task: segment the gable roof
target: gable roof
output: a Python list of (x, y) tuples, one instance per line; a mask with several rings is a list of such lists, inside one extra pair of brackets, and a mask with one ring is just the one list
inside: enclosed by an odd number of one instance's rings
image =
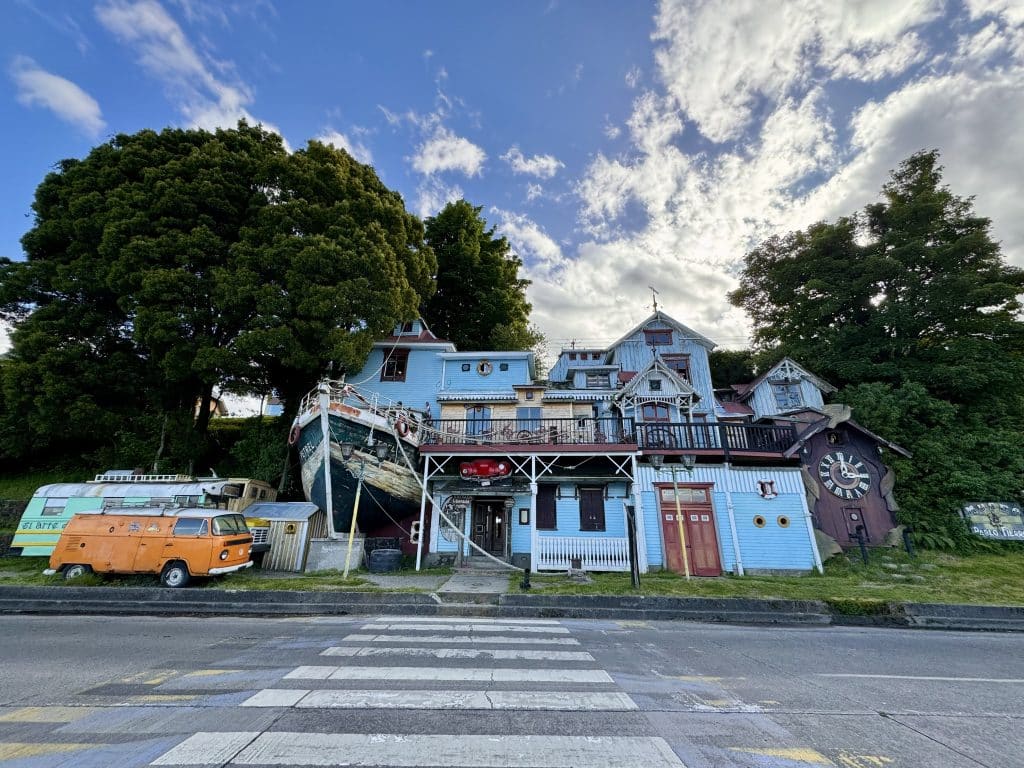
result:
[(609, 346), (608, 350), (612, 352), (622, 343), (654, 321), (658, 320), (673, 328), (684, 337), (693, 340), (710, 350), (717, 346), (715, 342), (677, 321), (660, 310), (657, 310)]
[[(619, 399), (634, 392), (651, 372), (655, 372), (666, 377), (675, 384), (678, 393), (693, 396), (695, 402), (700, 401), (700, 394), (683, 378), (663, 363), (660, 358), (654, 358), (648, 365), (634, 375), (615, 395), (615, 399)], [(666, 397), (670, 397), (671, 393), (665, 392)]]
[(436, 337), (430, 330), (425, 321), (421, 318), (417, 318), (422, 330), (417, 334), (410, 333), (397, 335), (393, 334), (378, 340), (374, 344), (375, 346), (382, 345), (390, 346), (394, 345), (417, 344), (421, 345), (425, 344), (444, 345), (451, 348), (451, 351), (455, 351), (455, 347), (453, 343), (447, 340)]
[(830, 393), (838, 391), (836, 387), (807, 370), (788, 357), (784, 357), (767, 371), (748, 384), (734, 384), (730, 386), (737, 393), (741, 402), (750, 398), (756, 388), (765, 381), (770, 379), (777, 370), (787, 364), (798, 371), (801, 375), (813, 384), (824, 393)]
[(799, 435), (794, 443), (783, 455), (787, 458), (791, 458), (799, 452), (808, 441), (825, 430), (834, 428), (841, 423), (852, 429), (861, 433), (893, 451), (907, 458), (912, 458), (911, 452), (902, 447), (887, 440), (865, 428), (852, 420), (850, 407), (842, 404), (826, 405), (827, 411), (821, 419), (811, 424)]

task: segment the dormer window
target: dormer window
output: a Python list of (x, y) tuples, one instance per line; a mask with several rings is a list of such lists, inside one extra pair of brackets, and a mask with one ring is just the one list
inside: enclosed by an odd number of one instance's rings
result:
[(650, 346), (666, 346), (672, 344), (672, 331), (669, 329), (644, 329), (645, 343)]
[(790, 410), (798, 408), (803, 405), (799, 382), (787, 382), (785, 383), (775, 383), (771, 384), (777, 407), (781, 410)]
[(381, 371), (380, 381), (405, 381), (408, 365), (409, 349), (393, 349), (387, 353)]
[(685, 381), (691, 383), (690, 370), (690, 362), (689, 355), (681, 354), (665, 355), (661, 358), (666, 366), (678, 375)]
[(587, 389), (605, 389), (609, 388), (609, 378), (607, 372), (600, 372), (596, 373), (587, 373), (585, 383)]
[(404, 335), (407, 334), (415, 334), (416, 332), (415, 325), (417, 324), (413, 321), (403, 323), (400, 333)]

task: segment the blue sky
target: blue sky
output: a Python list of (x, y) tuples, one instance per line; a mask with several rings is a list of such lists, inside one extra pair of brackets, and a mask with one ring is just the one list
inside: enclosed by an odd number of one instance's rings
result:
[(346, 148), (376, 170), (418, 216), (432, 215), (448, 200), (463, 197), (478, 206), (525, 260), (535, 320), (551, 340), (611, 340), (650, 311), (650, 284), (669, 313), (727, 347), (746, 341), (746, 319), (725, 301), (743, 253), (765, 237), (856, 210), (874, 199), (889, 170), (918, 148), (939, 148), (954, 192), (975, 196), (978, 212), (991, 217), (1008, 259), (1024, 266), (1024, 224), (1019, 201), (1024, 165), (1024, 4), (1019, 0), (777, 0), (654, 3), (547, 0), (539, 2), (322, 2), (163, 0), (6, 0), (0, 37), (0, 93), (4, 182), (0, 188), (0, 255), (21, 258), (18, 240), (31, 223), (31, 195), (44, 174), (59, 158), (80, 157), (115, 133), (168, 126), (225, 126), (243, 116), (279, 131), (293, 149), (316, 137)]

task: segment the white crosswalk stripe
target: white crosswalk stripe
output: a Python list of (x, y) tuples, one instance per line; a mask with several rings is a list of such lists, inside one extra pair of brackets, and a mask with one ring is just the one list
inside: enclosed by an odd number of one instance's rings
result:
[(197, 733), (155, 761), (151, 765), (222, 765), (224, 755), (237, 754), (228, 765), (351, 766), (399, 766), (406, 768), (443, 765), (452, 768), (550, 768), (554, 766), (585, 766), (589, 768), (622, 768), (627, 765), (648, 768), (686, 768), (662, 738), (543, 736), (477, 736), (268, 732), (259, 735), (247, 733)]
[(286, 675), (284, 679), (374, 680), (446, 681), (483, 682), (570, 683), (613, 683), (612, 678), (603, 670), (543, 669), (522, 669), (390, 667), (301, 666)]
[[(392, 730), (404, 720), (382, 714), (392, 709), (407, 712), (414, 718), (441, 711), (466, 711), (470, 717), (501, 717), (500, 711), (547, 713), (525, 717), (565, 718), (577, 713), (634, 713), (639, 707), (627, 693), (615, 689), (615, 680), (585, 651), (564, 649), (580, 644), (567, 627), (554, 620), (421, 617), (384, 617), (358, 625), (360, 629), (316, 651), (320, 659), (345, 658), (342, 664), (305, 663), (296, 666), (281, 677), (277, 686), (255, 691), (237, 706), (251, 712), (267, 709), (283, 731), (197, 732), (155, 760), (151, 765), (228, 766), (449, 766), (453, 768), (556, 768), (560, 766), (686, 768), (664, 739), (639, 735), (621, 736), (597, 732), (587, 735), (528, 734), (532, 727), (515, 729), (520, 733), (369, 733), (297, 732), (296, 725), (313, 716), (318, 723), (332, 709), (342, 732), (346, 718), (367, 722), (365, 712), (379, 711)], [(463, 666), (465, 659), (478, 661), (475, 666)]]
[(440, 659), (488, 659), (500, 660), (565, 661), (596, 661), (589, 652), (575, 651), (471, 648), (428, 648), (404, 646), (394, 647), (369, 647), (333, 646), (322, 651), (320, 655), (349, 657), (384, 656), (429, 657)]
[(439, 644), (443, 643), (466, 644), (525, 644), (544, 645), (548, 644), (569, 645), (579, 645), (579, 641), (574, 638), (541, 638), (502, 636), (475, 636), (471, 635), (461, 636), (429, 635), (398, 635), (384, 634), (380, 635), (362, 634), (351, 634), (342, 639), (347, 642), (395, 642)]

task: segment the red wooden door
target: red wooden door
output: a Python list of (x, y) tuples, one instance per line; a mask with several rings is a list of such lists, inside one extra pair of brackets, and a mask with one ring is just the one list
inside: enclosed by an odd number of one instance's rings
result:
[[(679, 485), (679, 514), (683, 522), (689, 571), (692, 575), (705, 576), (720, 576), (722, 571), (713, 510), (710, 501), (710, 488), (703, 486), (689, 486)], [(665, 564), (668, 569), (680, 573), (684, 572), (674, 491), (672, 486), (659, 486), (659, 492), (661, 521), (665, 545)]]

